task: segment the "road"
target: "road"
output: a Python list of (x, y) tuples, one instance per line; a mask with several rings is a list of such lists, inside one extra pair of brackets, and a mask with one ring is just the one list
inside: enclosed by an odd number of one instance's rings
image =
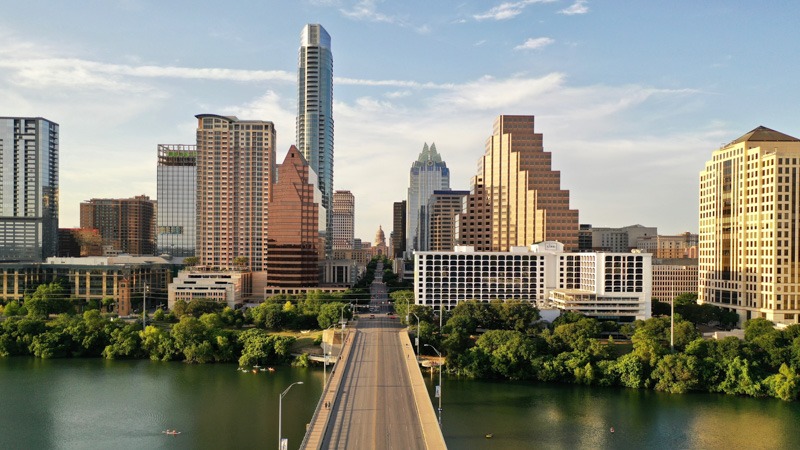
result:
[(426, 445), (407, 367), (409, 355), (403, 351), (404, 345), (400, 338), (400, 328), (398, 317), (388, 315), (390, 308), (385, 286), (379, 277), (383, 269), (379, 266), (376, 270), (376, 279), (371, 289), (370, 313), (361, 315), (344, 375), (341, 388), (330, 413), (330, 423), (324, 436), (322, 448), (343, 449), (426, 449)]

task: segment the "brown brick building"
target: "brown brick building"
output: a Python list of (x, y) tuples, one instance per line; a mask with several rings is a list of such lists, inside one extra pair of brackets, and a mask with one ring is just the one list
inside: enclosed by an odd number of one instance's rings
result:
[(132, 198), (124, 199), (93, 199), (80, 203), (80, 224), (82, 229), (97, 229), (102, 237), (102, 243), (106, 254), (154, 255), (156, 247), (155, 231), (156, 211), (156, 202), (145, 195), (141, 195)]

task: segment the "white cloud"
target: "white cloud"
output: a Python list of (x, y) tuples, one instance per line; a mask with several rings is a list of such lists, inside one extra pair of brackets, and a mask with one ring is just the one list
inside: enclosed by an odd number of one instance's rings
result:
[(473, 15), (474, 19), (479, 21), (486, 20), (497, 20), (495, 21), (511, 19), (522, 13), (527, 6), (538, 3), (549, 3), (556, 0), (520, 0), (522, 1), (510, 2), (504, 2), (492, 8), (485, 12), (479, 14)]
[(558, 12), (567, 15), (576, 15), (585, 14), (589, 12), (589, 8), (587, 4), (589, 0), (576, 0), (572, 5)]
[(363, 20), (375, 22), (395, 23), (396, 19), (395, 18), (378, 12), (374, 0), (361, 0), (349, 9), (340, 9), (341, 13), (346, 17), (356, 20)]
[(513, 49), (518, 50), (533, 50), (542, 48), (551, 44), (555, 42), (555, 40), (551, 38), (547, 37), (541, 37), (537, 38), (530, 38), (526, 40), (523, 44), (518, 45)]

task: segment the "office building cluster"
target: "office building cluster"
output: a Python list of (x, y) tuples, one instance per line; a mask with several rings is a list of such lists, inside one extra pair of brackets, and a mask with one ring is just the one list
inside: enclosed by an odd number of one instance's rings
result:
[[(426, 144), (411, 165), (406, 198), (392, 204), (392, 229), (388, 239), (380, 225), (372, 242), (355, 237), (355, 195), (349, 190), (334, 190), (333, 62), (331, 37), (320, 24), (307, 24), (301, 31), (297, 65), (298, 101), (294, 142), (282, 162), (276, 161), (278, 129), (266, 118), (247, 119), (211, 113), (197, 114), (195, 142), (156, 146), (157, 201), (141, 194), (126, 198), (95, 197), (80, 204), (80, 228), (59, 229), (59, 124), (40, 117), (0, 117), (0, 270), (4, 299), (17, 299), (41, 280), (68, 277), (72, 295), (94, 301), (97, 296), (114, 296), (119, 311), (131, 311), (131, 299), (157, 288), (173, 303), (176, 299), (213, 298), (234, 305), (279, 293), (293, 293), (322, 288), (340, 290), (352, 285), (373, 256), (393, 257), (396, 269), (406, 280), (414, 280), (416, 303), (450, 309), (462, 300), (522, 299), (546, 308), (578, 311), (605, 319), (630, 320), (647, 317), (651, 300), (670, 301), (681, 293), (697, 293), (699, 302), (735, 311), (741, 319), (764, 318), (782, 324), (800, 323), (800, 178), (800, 139), (761, 126), (713, 152), (699, 176), (699, 232), (660, 236), (656, 227), (637, 225), (614, 228), (579, 224), (578, 211), (570, 207), (570, 191), (561, 187), (561, 172), (552, 168), (552, 158), (532, 115), (500, 115), (494, 123), (466, 190), (451, 190), (452, 175), (436, 144)], [(174, 281), (168, 266), (184, 263), (188, 266)]]

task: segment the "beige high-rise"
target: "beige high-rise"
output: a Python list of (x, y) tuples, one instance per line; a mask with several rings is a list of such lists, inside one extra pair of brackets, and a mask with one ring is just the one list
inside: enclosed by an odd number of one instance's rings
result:
[(736, 311), (742, 321), (760, 317), (779, 323), (797, 324), (800, 310), (800, 207), (800, 140), (765, 127), (759, 127), (715, 151), (700, 174), (699, 301)]
[[(275, 130), (272, 122), (262, 121), (244, 121), (232, 116), (223, 116), (212, 114), (197, 115), (197, 256), (201, 265), (217, 269), (248, 268), (255, 272), (266, 271), (268, 208), (275, 163)], [(242, 258), (236, 262), (246, 259), (246, 264), (234, 264), (236, 257)]]
[(486, 141), (486, 152), (479, 163), (479, 176), (482, 176), (490, 218), (491, 251), (507, 251), (513, 246), (525, 246), (544, 241), (557, 241), (563, 243), (566, 251), (577, 251), (579, 227), (578, 211), (569, 208), (569, 191), (560, 188), (560, 171), (552, 170), (550, 152), (544, 151), (542, 134), (534, 132), (534, 116), (522, 116), (502, 115), (495, 120), (493, 135)]

